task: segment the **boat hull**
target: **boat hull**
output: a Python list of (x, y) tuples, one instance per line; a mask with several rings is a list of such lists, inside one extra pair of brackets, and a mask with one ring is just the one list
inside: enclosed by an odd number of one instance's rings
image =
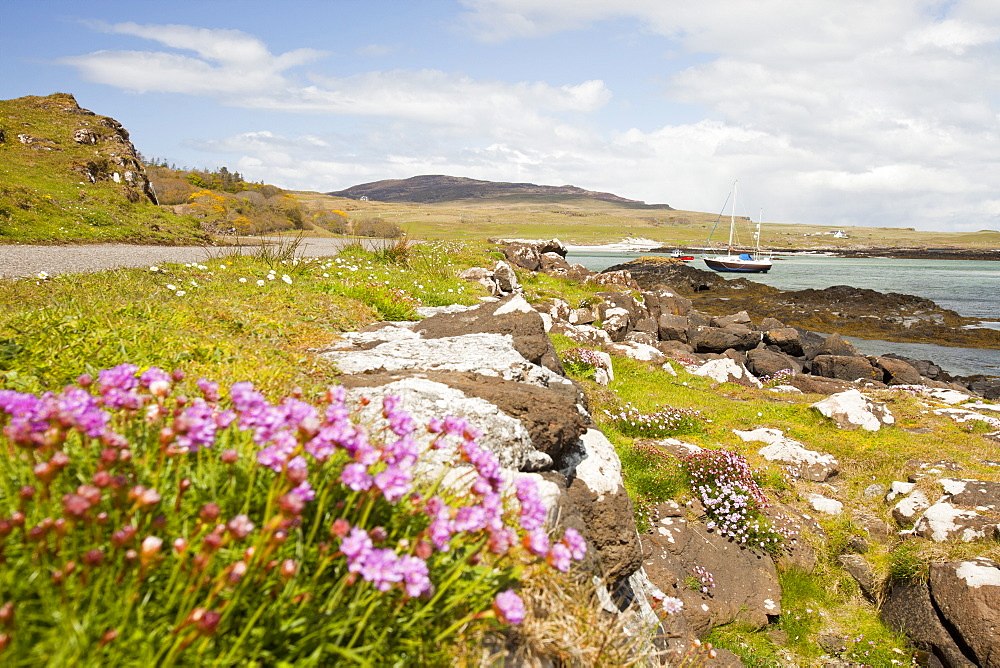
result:
[(703, 258), (707, 266), (711, 269), (721, 272), (754, 273), (765, 273), (769, 271), (772, 265), (771, 260), (745, 260), (737, 258), (729, 258), (725, 259), (717, 258)]

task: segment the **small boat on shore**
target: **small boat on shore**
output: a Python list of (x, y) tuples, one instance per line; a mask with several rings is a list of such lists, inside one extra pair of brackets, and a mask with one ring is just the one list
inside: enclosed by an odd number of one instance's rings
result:
[(676, 249), (668, 256), (675, 259), (679, 259), (683, 261), (690, 261), (695, 259), (695, 256), (685, 255), (681, 254), (680, 249)]
[[(731, 195), (732, 200), (729, 237), (726, 254), (720, 254), (713, 256), (703, 256), (704, 262), (710, 269), (721, 272), (756, 273), (766, 273), (772, 268), (772, 261), (770, 257), (761, 257), (759, 246), (760, 242), (761, 220), (757, 222), (755, 237), (755, 248), (752, 253), (749, 249), (743, 250), (739, 249), (736, 231), (736, 217), (735, 213), (738, 181), (735, 181)], [(716, 227), (723, 214), (720, 215), (716, 222)]]

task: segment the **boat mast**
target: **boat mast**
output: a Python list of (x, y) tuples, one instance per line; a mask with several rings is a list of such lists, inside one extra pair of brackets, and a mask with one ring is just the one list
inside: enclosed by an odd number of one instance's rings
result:
[(762, 214), (762, 207), (760, 210), (758, 224), (757, 222), (756, 236), (756, 240), (755, 259), (760, 253), (760, 238), (761, 234)]

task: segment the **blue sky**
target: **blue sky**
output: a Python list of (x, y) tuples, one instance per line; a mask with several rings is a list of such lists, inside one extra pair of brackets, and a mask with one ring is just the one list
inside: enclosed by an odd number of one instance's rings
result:
[(993, 0), (505, 0), (214, 2), (31, 1), (4, 7), (5, 38), (0, 45), (0, 98), (72, 92), (82, 106), (121, 121), (142, 153), (188, 167), (222, 167), (291, 189), (330, 191), (373, 180), (431, 174), (585, 187), (690, 210), (718, 212), (736, 178), (749, 213), (763, 209), (765, 221), (891, 226), (948, 231), (1000, 230), (1000, 2)]

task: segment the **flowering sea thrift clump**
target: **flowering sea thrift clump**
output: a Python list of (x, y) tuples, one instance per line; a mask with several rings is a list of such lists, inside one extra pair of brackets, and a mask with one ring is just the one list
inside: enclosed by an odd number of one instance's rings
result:
[[(340, 660), (418, 662), (461, 628), (494, 620), (516, 625), (527, 611), (516, 590), (516, 574), (527, 568), (567, 569), (586, 554), (586, 540), (572, 528), (556, 539), (546, 531), (546, 511), (533, 478), (520, 476), (509, 490), (495, 456), (475, 443), (479, 433), (465, 421), (447, 416), (419, 426), (394, 396), (383, 399), (384, 428), (374, 431), (356, 421), (342, 388), (332, 387), (318, 406), (293, 393), (273, 403), (250, 383), (234, 383), (227, 392), (203, 378), (191, 387), (181, 374), (123, 364), (80, 379), (76, 385), (38, 396), (0, 389), (0, 419), (6, 456), (0, 459), (0, 613), (0, 654), (9, 662), (73, 664), (93, 660), (115, 665), (218, 662), (271, 664), (306, 657), (321, 664)], [(428, 448), (453, 450), (463, 479), (458, 489), (414, 476), (417, 462)]]
[(662, 405), (652, 412), (643, 412), (629, 402), (624, 406), (614, 411), (604, 410), (604, 414), (624, 436), (654, 438), (671, 436), (675, 434), (696, 431), (700, 428), (703, 416), (698, 410), (676, 408)]
[(567, 371), (580, 375), (591, 375), (595, 370), (604, 366), (604, 362), (601, 358), (595, 351), (585, 348), (574, 348), (565, 351), (560, 355), (561, 360)]
[(770, 505), (763, 491), (753, 477), (753, 471), (744, 457), (736, 452), (722, 450), (702, 450), (682, 458), (692, 491), (702, 504), (708, 518), (707, 527), (744, 545), (779, 553), (783, 544), (783, 537), (763, 515), (760, 511)]

